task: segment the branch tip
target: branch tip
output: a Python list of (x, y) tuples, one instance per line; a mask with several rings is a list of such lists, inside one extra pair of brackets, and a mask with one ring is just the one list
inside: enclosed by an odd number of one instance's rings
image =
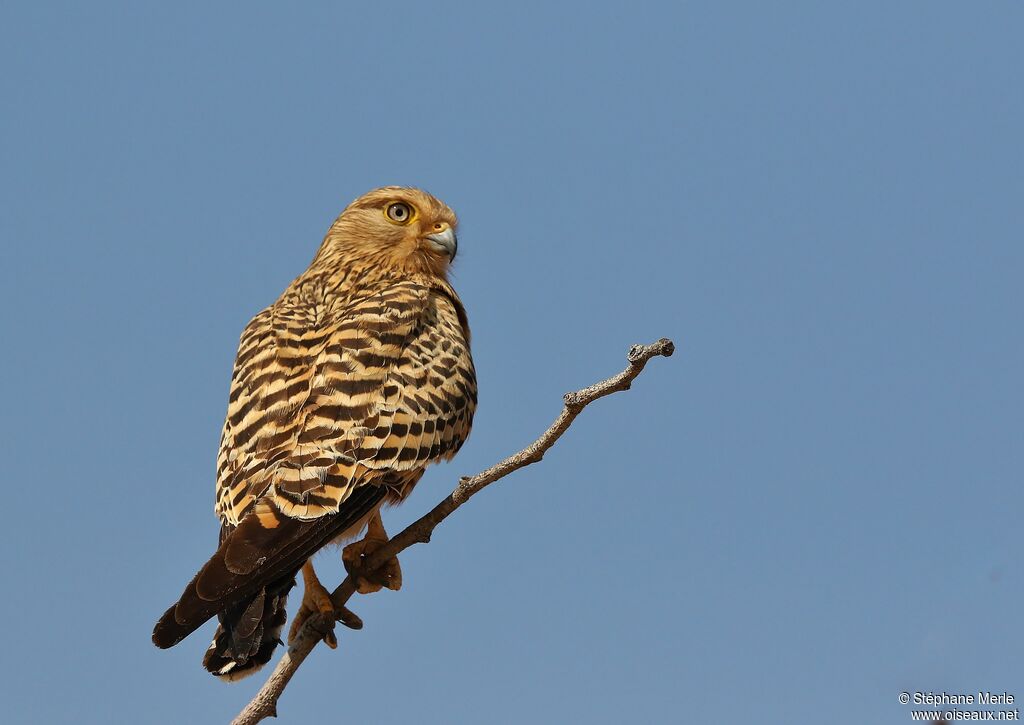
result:
[(627, 354), (627, 358), (631, 364), (640, 364), (644, 363), (652, 357), (659, 356), (669, 357), (675, 352), (675, 345), (669, 338), (662, 338), (650, 345), (633, 345)]

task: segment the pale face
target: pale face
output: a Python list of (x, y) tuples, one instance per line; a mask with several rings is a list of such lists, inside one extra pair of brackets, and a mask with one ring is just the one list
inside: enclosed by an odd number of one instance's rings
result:
[(371, 255), (405, 268), (411, 267), (443, 274), (457, 252), (456, 228), (458, 221), (453, 211), (441, 201), (421, 190), (401, 187), (384, 187), (370, 192), (351, 204), (336, 221), (331, 233), (347, 254)]

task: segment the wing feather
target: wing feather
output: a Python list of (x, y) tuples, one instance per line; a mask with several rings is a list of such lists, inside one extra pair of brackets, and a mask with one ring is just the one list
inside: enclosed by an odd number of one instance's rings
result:
[[(322, 310), (305, 299), (284, 297), (252, 320), (240, 340), (218, 460), (216, 510), (226, 528), (220, 547), (159, 622), (153, 636), (159, 647), (172, 646), (218, 612), (243, 604), (274, 582), (291, 576), (322, 546), (360, 521), (387, 497), (405, 496), (429, 461), (453, 456), (467, 436), (476, 402), (476, 385), (464, 312), (456, 295), (444, 282), (430, 285), (403, 280), (357, 300), (336, 312)], [(254, 606), (252, 618), (241, 612), (240, 621), (256, 620), (263, 606)]]
[[(305, 521), (284, 516), (269, 499), (263, 499), (224, 540), (217, 551), (186, 587), (179, 601), (165, 612), (153, 632), (153, 642), (163, 648), (175, 645), (216, 614), (260, 594), (267, 585), (279, 580), (292, 578), (305, 561), (333, 538), (357, 523), (379, 504), (386, 493), (385, 486), (366, 486), (348, 499), (342, 510), (332, 515)], [(260, 605), (253, 612), (263, 611)]]

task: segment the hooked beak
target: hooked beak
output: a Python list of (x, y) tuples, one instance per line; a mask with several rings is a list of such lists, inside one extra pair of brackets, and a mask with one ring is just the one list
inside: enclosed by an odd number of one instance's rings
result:
[(457, 238), (454, 232), (451, 228), (444, 229), (444, 231), (428, 235), (424, 238), (429, 241), (432, 248), (436, 251), (445, 253), (449, 256), (450, 260), (454, 260), (457, 252)]

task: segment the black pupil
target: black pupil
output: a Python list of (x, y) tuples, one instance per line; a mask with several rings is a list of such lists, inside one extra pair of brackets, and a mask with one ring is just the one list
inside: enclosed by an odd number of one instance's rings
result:
[(392, 209), (393, 213), (393, 217), (397, 219), (401, 219), (406, 216), (406, 212), (405, 208), (401, 205), (395, 205)]

